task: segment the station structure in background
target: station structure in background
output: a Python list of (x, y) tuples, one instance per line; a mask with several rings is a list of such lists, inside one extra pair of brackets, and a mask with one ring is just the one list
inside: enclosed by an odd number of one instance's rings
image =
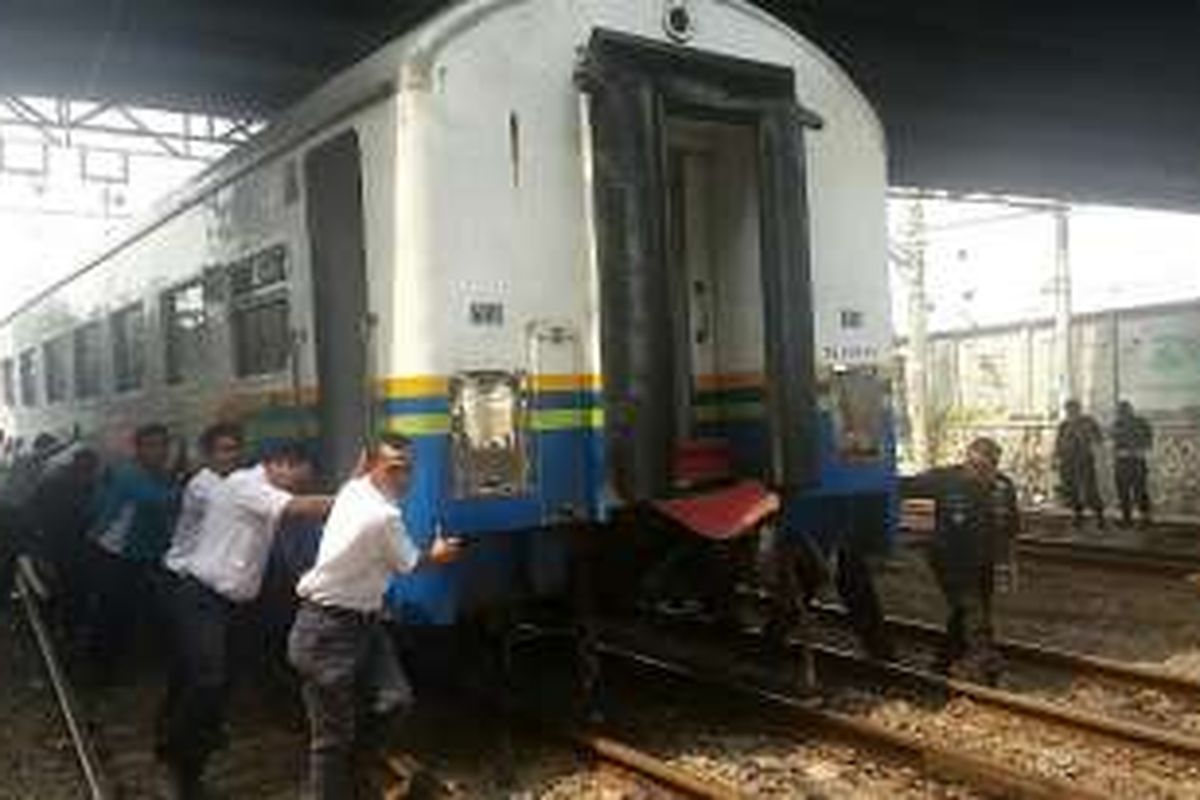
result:
[(69, 98), (0, 94), (0, 236), (5, 241), (6, 289), (0, 308), (1, 316), (46, 283), (74, 268), (110, 234), (163, 196), (245, 141), (265, 125), (261, 120), (133, 106), (115, 102), (80, 101)]

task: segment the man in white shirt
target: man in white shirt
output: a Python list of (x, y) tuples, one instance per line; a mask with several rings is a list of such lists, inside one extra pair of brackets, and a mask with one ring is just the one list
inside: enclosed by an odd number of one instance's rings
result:
[(238, 423), (222, 422), (208, 427), (200, 436), (200, 446), (205, 464), (186, 484), (169, 549), (164, 558), (164, 566), (175, 575), (185, 573), (184, 567), (197, 547), (204, 517), (210, 500), (217, 487), (238, 467), (242, 455), (243, 433)]
[(159, 716), (158, 747), (160, 753), (165, 753), (167, 724), (180, 698), (184, 673), (183, 656), (188, 631), (176, 629), (174, 609), (176, 605), (174, 595), (185, 572), (184, 568), (197, 548), (200, 539), (203, 522), (212, 496), (228, 475), (236, 469), (241, 459), (244, 436), (240, 425), (230, 422), (219, 422), (207, 427), (198, 440), (205, 465), (186, 482), (170, 545), (163, 562), (167, 570), (163, 602), (171, 622), (170, 662), (166, 697)]
[(177, 699), (169, 715), (163, 752), (177, 795), (185, 798), (200, 797), (202, 772), (212, 751), (220, 744), (228, 680), (227, 645), (230, 618), (236, 607), (257, 597), (276, 532), (284, 518), (323, 519), (333, 501), (327, 496), (300, 496), (295, 494), (311, 480), (311, 460), (302, 446), (285, 442), (272, 448), (260, 464), (233, 472), (213, 489), (193, 547), (172, 566), (180, 576), (174, 595), (173, 615), (178, 633), (180, 681)]
[(456, 541), (437, 537), (429, 551), (423, 555), (408, 535), (398, 503), (408, 489), (414, 459), (410, 441), (401, 435), (383, 434), (369, 447), (361, 475), (345, 483), (339, 492), (325, 526), (316, 563), (300, 580), (297, 589), (301, 602), (289, 639), (289, 659), (301, 676), (303, 696), (310, 723), (310, 781), (313, 800), (344, 800), (355, 796), (353, 761), (360, 698), (357, 692), (368, 673), (390, 676), (388, 703), (394, 707), (411, 703), (411, 694), (379, 618), (388, 581), (394, 573), (407, 573), (429, 564), (445, 564), (458, 559), (462, 546)]

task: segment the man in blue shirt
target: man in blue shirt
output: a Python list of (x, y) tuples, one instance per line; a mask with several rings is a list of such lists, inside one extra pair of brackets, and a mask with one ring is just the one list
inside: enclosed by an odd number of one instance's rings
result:
[(114, 467), (98, 491), (91, 537), (95, 546), (96, 617), (93, 623), (93, 654), (100, 676), (110, 675), (116, 657), (125, 651), (142, 609), (153, 606), (155, 576), (170, 541), (171, 526), (177, 499), (177, 488), (168, 470), (169, 436), (167, 428), (159, 423), (139, 427), (134, 434), (135, 455), (133, 461)]

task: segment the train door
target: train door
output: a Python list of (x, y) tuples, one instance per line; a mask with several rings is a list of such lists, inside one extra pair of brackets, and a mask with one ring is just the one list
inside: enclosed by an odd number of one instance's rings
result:
[[(760, 391), (764, 344), (762, 319), (759, 192), (755, 130), (749, 125), (698, 120), (669, 114), (663, 122), (666, 145), (666, 217), (668, 221), (668, 281), (674, 337), (672, 356), (675, 371), (674, 434), (677, 441), (715, 437), (728, 439), (739, 435), (728, 391), (740, 375), (740, 388)], [(747, 467), (752, 458), (738, 460)]]
[(319, 453), (325, 476), (336, 481), (351, 471), (368, 430), (371, 396), (369, 391), (367, 325), (367, 296), (362, 193), (361, 157), (357, 133), (350, 130), (308, 152), (304, 161), (308, 232), (310, 240), (314, 306), (314, 337), (318, 391)]
[(763, 477), (782, 487), (801, 487), (815, 480), (817, 459), (815, 380), (803, 136), (819, 120), (796, 104), (793, 71), (599, 30), (594, 34), (577, 75), (587, 100), (596, 257), (600, 280), (602, 367), (605, 381), (606, 449), (613, 489), (628, 503), (660, 497), (671, 488), (673, 457), (681, 440), (695, 436), (701, 414), (696, 399), (705, 378), (728, 372), (755, 371), (762, 380)]

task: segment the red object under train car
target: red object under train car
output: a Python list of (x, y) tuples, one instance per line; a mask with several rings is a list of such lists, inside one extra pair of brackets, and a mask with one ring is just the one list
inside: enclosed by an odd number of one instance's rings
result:
[(757, 481), (745, 480), (732, 485), (711, 490), (687, 497), (656, 501), (652, 504), (658, 511), (697, 535), (714, 540), (728, 540), (752, 533), (768, 518), (780, 509), (779, 497)]
[(729, 480), (732, 470), (732, 454), (728, 443), (721, 440), (691, 440), (679, 444), (675, 452), (673, 468), (676, 486), (695, 487), (710, 484), (707, 488), (697, 489), (686, 496), (654, 501), (653, 506), (661, 513), (694, 534), (711, 540), (728, 540), (752, 533), (769, 517), (778, 512), (780, 505), (778, 496), (757, 480), (745, 479), (713, 486), (712, 482)]

